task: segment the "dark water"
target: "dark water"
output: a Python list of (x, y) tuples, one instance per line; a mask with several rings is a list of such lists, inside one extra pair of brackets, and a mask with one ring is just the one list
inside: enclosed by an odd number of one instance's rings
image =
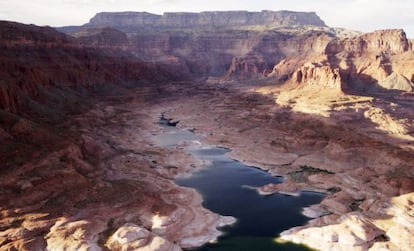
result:
[[(252, 188), (270, 183), (279, 183), (283, 181), (281, 177), (272, 177), (267, 173), (256, 168), (247, 166), (226, 156), (227, 149), (212, 147), (200, 149), (194, 148), (187, 150), (199, 158), (211, 161), (211, 165), (188, 178), (177, 179), (176, 184), (197, 189), (203, 196), (205, 207), (219, 214), (232, 216), (237, 218), (237, 223), (222, 229), (226, 234), (219, 239), (218, 243), (210, 244), (194, 250), (203, 251), (253, 251), (258, 250), (262, 251), (273, 250), (310, 250), (305, 247), (292, 244), (281, 244), (274, 241), (279, 233), (292, 227), (305, 224), (309, 219), (301, 214), (302, 208), (320, 202), (323, 198), (323, 194), (310, 192), (303, 192), (299, 197), (278, 194), (267, 196), (261, 196)], [(173, 146), (181, 140), (198, 140), (198, 136), (188, 131), (178, 129), (167, 125), (164, 134), (157, 136), (158, 141), (165, 146)]]

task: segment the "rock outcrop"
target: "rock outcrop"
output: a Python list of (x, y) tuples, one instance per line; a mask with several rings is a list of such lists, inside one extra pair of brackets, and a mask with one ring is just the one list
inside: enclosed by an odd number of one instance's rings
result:
[(400, 29), (392, 29), (388, 30), (380, 30), (368, 33), (352, 38), (340, 40), (334, 40), (331, 44), (327, 46), (326, 50), (328, 54), (336, 54), (340, 52), (346, 52), (356, 57), (365, 55), (370, 54), (378, 55), (378, 53), (391, 54), (399, 54), (411, 50), (411, 44), (409, 40), (408, 40), (404, 31)]
[(179, 251), (182, 249), (177, 245), (172, 243), (158, 236), (143, 228), (131, 223), (126, 224), (120, 228), (112, 235), (111, 235), (106, 244), (107, 247), (111, 250), (126, 250), (131, 249), (144, 251), (145, 250), (171, 251)]
[(341, 68), (342, 74), (348, 78), (348, 87), (359, 90), (367, 89), (377, 86), (387, 89), (395, 89), (405, 91), (412, 91), (412, 86), (411, 79), (414, 72), (410, 67), (401, 67), (401, 57), (405, 58), (409, 55), (413, 56), (412, 46), (403, 30), (382, 30), (362, 35), (353, 39), (335, 40), (327, 46), (326, 51), (329, 59), (337, 62), (336, 65)]
[(300, 84), (304, 84), (323, 88), (326, 87), (334, 89), (341, 90), (342, 86), (342, 81), (339, 69), (337, 68), (333, 69), (329, 64), (324, 65), (317, 63), (307, 63), (299, 69), (293, 73), (292, 80)]
[(342, 39), (333, 37), (327, 37), (326, 35), (319, 33), (319, 40), (324, 42), (319, 44), (319, 49), (315, 51), (311, 49), (305, 51), (312, 52), (305, 55), (298, 54), (289, 56), (274, 67), (272, 75), (285, 79), (290, 79), (294, 82), (314, 85), (334, 87), (349, 93), (358, 93), (363, 92), (368, 93), (377, 91), (383, 89), (391, 89), (412, 92), (414, 85), (412, 81), (414, 73), (412, 67), (408, 67), (408, 62), (412, 62), (414, 55), (410, 41), (407, 39), (403, 30), (381, 30), (354, 37)]
[[(331, 224), (327, 226), (318, 226), (305, 228), (298, 227), (281, 233), (281, 238), (287, 240), (299, 243), (305, 242), (310, 246), (322, 250), (410, 250), (414, 244), (410, 237), (414, 231), (412, 222), (413, 218), (410, 212), (409, 205), (412, 201), (414, 194), (410, 193), (398, 197), (392, 198), (391, 205), (383, 213), (385, 218), (372, 221), (367, 216), (357, 213), (348, 213), (337, 219), (337, 224)], [(395, 214), (395, 210), (400, 211)]]

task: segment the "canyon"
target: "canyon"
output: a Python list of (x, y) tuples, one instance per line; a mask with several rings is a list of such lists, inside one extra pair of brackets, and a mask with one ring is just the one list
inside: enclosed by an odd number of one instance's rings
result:
[(51, 28), (0, 21), (0, 188), (0, 250), (178, 250), (197, 247), (217, 240), (222, 233), (218, 228), (234, 223), (235, 219), (229, 215), (223, 216), (204, 208), (202, 197), (196, 190), (178, 186), (173, 180), (206, 167), (206, 163), (185, 152), (182, 147), (167, 148), (158, 146), (152, 138), (162, 132), (159, 122), (161, 115), (203, 136), (203, 143), (230, 148), (229, 157), (284, 178), (284, 182), (255, 188), (259, 194), (280, 193), (294, 195), (304, 191), (313, 191), (327, 194), (321, 203), (304, 209), (304, 214), (312, 219), (305, 225), (285, 230), (276, 240), (303, 244), (321, 250), (413, 250), (414, 220), (412, 209), (414, 201), (414, 47), (402, 29), (382, 30), (366, 33), (328, 27), (316, 14), (288, 11), (175, 13), (155, 14), (139, 12), (99, 13), (83, 26)]

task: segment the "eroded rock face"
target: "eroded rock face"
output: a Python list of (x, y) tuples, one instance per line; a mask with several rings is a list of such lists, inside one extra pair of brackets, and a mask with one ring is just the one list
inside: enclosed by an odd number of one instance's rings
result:
[[(382, 30), (350, 38), (341, 39), (332, 37), (320, 45), (323, 49), (308, 55), (294, 55), (280, 62), (274, 69), (272, 74), (279, 77), (288, 76), (292, 76), (293, 82), (306, 83), (314, 85), (335, 87), (350, 93), (371, 92), (383, 89), (387, 90), (391, 89), (411, 92), (414, 86), (412, 81), (413, 69), (406, 64), (411, 61), (414, 55), (411, 49), (412, 45), (402, 30)], [(301, 81), (304, 74), (306, 77)], [(313, 67), (309, 67), (311, 63)]]
[(296, 231), (294, 235), (290, 236), (288, 231), (282, 232), (281, 237), (282, 239), (300, 243), (303, 242), (309, 243), (311, 247), (323, 250), (368, 250), (376, 240), (384, 236), (384, 232), (368, 221), (361, 215), (349, 214), (342, 217), (338, 220), (340, 224), (323, 227), (306, 228), (301, 231), (289, 230), (292, 231)]
[[(337, 223), (326, 226), (308, 227), (309, 228), (298, 227), (281, 233), (281, 238), (287, 240), (299, 243), (305, 242), (310, 246), (322, 250), (407, 250), (411, 249), (414, 243), (410, 237), (414, 231), (412, 222), (413, 218), (410, 214), (411, 210), (409, 205), (412, 201), (413, 193), (409, 193), (396, 197), (392, 198), (389, 208), (384, 206), (383, 219), (371, 220), (364, 215), (353, 213), (346, 214), (336, 220)], [(397, 214), (395, 210), (399, 211)]]
[[(66, 88), (92, 90), (104, 89), (103, 85), (112, 85), (127, 86), (132, 84), (136, 85), (139, 80), (162, 79), (164, 74), (170, 75), (170, 73), (162, 70), (163, 66), (155, 66), (141, 61), (122, 51), (106, 50), (97, 50), (90, 45), (83, 47), (79, 41), (75, 41), (51, 28), (30, 26), (9, 22), (0, 22), (0, 49), (1, 67), (0, 71), (2, 78), (0, 85), (0, 108), (8, 111), (15, 112), (30, 99), (35, 99), (43, 95), (49, 95), (47, 89), (62, 89)], [(98, 43), (106, 43), (106, 38)], [(71, 96), (63, 94), (61, 96)]]
[(365, 54), (377, 53), (381, 52), (387, 54), (399, 54), (411, 50), (411, 44), (409, 40), (408, 40), (404, 31), (400, 29), (391, 29), (389, 30), (380, 30), (364, 34), (357, 37), (340, 41), (333, 41), (327, 48), (327, 53), (331, 53), (336, 54), (342, 51), (345, 51), (352, 54), (361, 56)]
[(255, 25), (263, 26), (267, 25), (272, 26), (314, 25), (315, 26), (325, 26), (325, 23), (313, 12), (306, 13), (304, 12), (280, 11), (266, 11), (258, 12), (236, 11), (218, 11), (216, 12), (186, 13), (176, 12), (165, 13), (162, 15), (157, 15), (145, 12), (99, 13), (91, 19), (88, 25), (101, 27), (110, 26), (123, 29), (133, 29), (140, 30), (140, 29), (179, 28), (221, 27), (226, 27), (257, 26)]
[(118, 47), (131, 53), (143, 60), (150, 62), (161, 62), (173, 68), (179, 66), (172, 71), (181, 71), (196, 77), (205, 76), (224, 77), (228, 80), (233, 79), (249, 79), (267, 76), (275, 64), (291, 53), (303, 53), (310, 48), (315, 50), (320, 46), (316, 43), (305, 43), (301, 41), (312, 35), (308, 34), (302, 38), (296, 39), (294, 34), (306, 33), (307, 30), (329, 30), (315, 13), (308, 13), (284, 11), (277, 12), (271, 11), (254, 12), (238, 11), (229, 12), (173, 13), (166, 13), (162, 15), (155, 15), (148, 13), (125, 12), (121, 13), (98, 13), (86, 26), (75, 28), (60, 28), (61, 30), (79, 38), (86, 43), (92, 45), (97, 45), (108, 36), (107, 32), (95, 33), (105, 27), (111, 27), (127, 33), (128, 42)]
[(300, 84), (306, 84), (312, 86), (322, 87), (326, 87), (334, 89), (340, 91), (342, 87), (342, 81), (339, 68), (334, 69), (329, 65), (323, 65), (316, 63), (310, 63), (303, 66), (295, 72), (294, 72), (292, 77), (294, 81)]

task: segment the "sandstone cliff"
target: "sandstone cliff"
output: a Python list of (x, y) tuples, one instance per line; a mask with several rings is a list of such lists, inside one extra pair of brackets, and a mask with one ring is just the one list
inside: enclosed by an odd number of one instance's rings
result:
[[(324, 36), (325, 43), (321, 43), (317, 52), (311, 49), (306, 51), (313, 51), (313, 53), (307, 55), (299, 54), (293, 55), (287, 58), (274, 67), (273, 75), (278, 76), (290, 76), (292, 82), (313, 84), (318, 83), (322, 86), (330, 86), (350, 93), (359, 92), (365, 92), (369, 93), (384, 89), (394, 89), (409, 92), (413, 90), (414, 69), (408, 65), (412, 62), (414, 55), (412, 49), (412, 45), (406, 36), (403, 30), (381, 30), (355, 37), (342, 39), (333, 37), (327, 38), (326, 35), (319, 34), (318, 36)], [(307, 78), (297, 77), (303, 75), (304, 68), (309, 69), (309, 62), (312, 62), (312, 70), (311, 74), (307, 74)], [(342, 78), (341, 85), (334, 85), (328, 84), (335, 82)]]
[[(312, 82), (314, 86), (318, 82), (323, 86), (337, 86), (339, 91), (358, 92), (369, 92), (383, 89), (412, 90), (413, 72), (409, 66), (413, 52), (411, 43), (402, 30), (385, 30), (364, 34), (353, 32), (348, 35), (340, 35), (348, 32), (342, 29), (330, 29), (313, 13), (291, 12), (287, 11), (275, 12), (270, 11), (254, 12), (235, 11), (233, 12), (170, 13), (162, 15), (137, 12), (99, 13), (87, 24), (71, 34), (92, 45), (111, 46), (130, 52), (146, 62), (156, 62), (167, 66), (177, 72), (195, 77), (222, 77), (226, 80), (243, 80), (274, 76), (281, 82), (302, 73), (304, 64), (311, 63), (315, 69), (311, 75), (307, 74), (307, 78), (296, 82)], [(322, 79), (332, 83), (341, 79), (341, 86), (320, 83)], [(119, 29), (127, 33), (125, 35), (113, 29)], [(112, 28), (98, 28), (107, 26)], [(324, 69), (317, 69), (322, 65)]]
[(166, 28), (171, 29), (190, 28), (194, 29), (205, 28), (230, 28), (248, 26), (269, 26), (273, 27), (303, 25), (326, 26), (324, 22), (313, 12), (272, 11), (251, 12), (245, 11), (217, 11), (213, 12), (189, 13), (180, 12), (172, 13), (165, 13), (162, 15), (157, 15), (145, 12), (123, 12), (113, 13), (107, 12), (96, 14), (86, 26), (103, 27), (109, 26), (129, 31), (134, 30), (164, 29)]
[[(127, 34), (127, 40), (117, 46), (131, 53), (143, 60), (149, 62), (157, 62), (174, 68), (178, 71), (198, 77), (202, 76), (206, 77), (210, 76), (219, 77), (224, 76), (228, 79), (244, 79), (259, 78), (269, 73), (275, 64), (285, 57), (285, 51), (304, 50), (303, 43), (299, 41), (296, 43), (288, 40), (294, 39), (296, 33), (304, 33), (308, 30), (328, 29), (322, 20), (314, 13), (283, 11), (266, 11), (258, 12), (236, 11), (222, 12), (181, 13), (166, 13), (162, 15), (158, 15), (142, 12), (99, 13), (82, 27), (63, 27), (59, 29), (94, 45), (100, 44), (105, 38), (110, 36), (107, 31), (98, 35), (97, 31), (102, 31), (108, 27), (122, 31)], [(115, 38), (104, 41), (112, 44), (120, 39)], [(277, 47), (289, 47), (288, 43), (292, 43), (292, 47), (283, 51)], [(122, 39), (124, 35), (119, 34)]]
[[(93, 43), (89, 42), (84, 46), (85, 40), (76, 40), (56, 31), (52, 28), (31, 26), (8, 22), (0, 22), (0, 29), (0, 72), (1, 76), (0, 85), (0, 108), (14, 112), (29, 99), (38, 97), (42, 89), (59, 88), (66, 88), (92, 90), (96, 90), (107, 84), (118, 85), (137, 85), (141, 81), (147, 80), (162, 79), (163, 75), (173, 77), (164, 71), (155, 72), (161, 67), (145, 63), (124, 52), (113, 50), (99, 50), (93, 47), (107, 42), (107, 36), (96, 35)], [(116, 32), (117, 43), (122, 45), (122, 37)], [(110, 30), (103, 31), (113, 35), (114, 31)], [(109, 40), (114, 43), (112, 35)], [(112, 48), (106, 44), (105, 48)]]

